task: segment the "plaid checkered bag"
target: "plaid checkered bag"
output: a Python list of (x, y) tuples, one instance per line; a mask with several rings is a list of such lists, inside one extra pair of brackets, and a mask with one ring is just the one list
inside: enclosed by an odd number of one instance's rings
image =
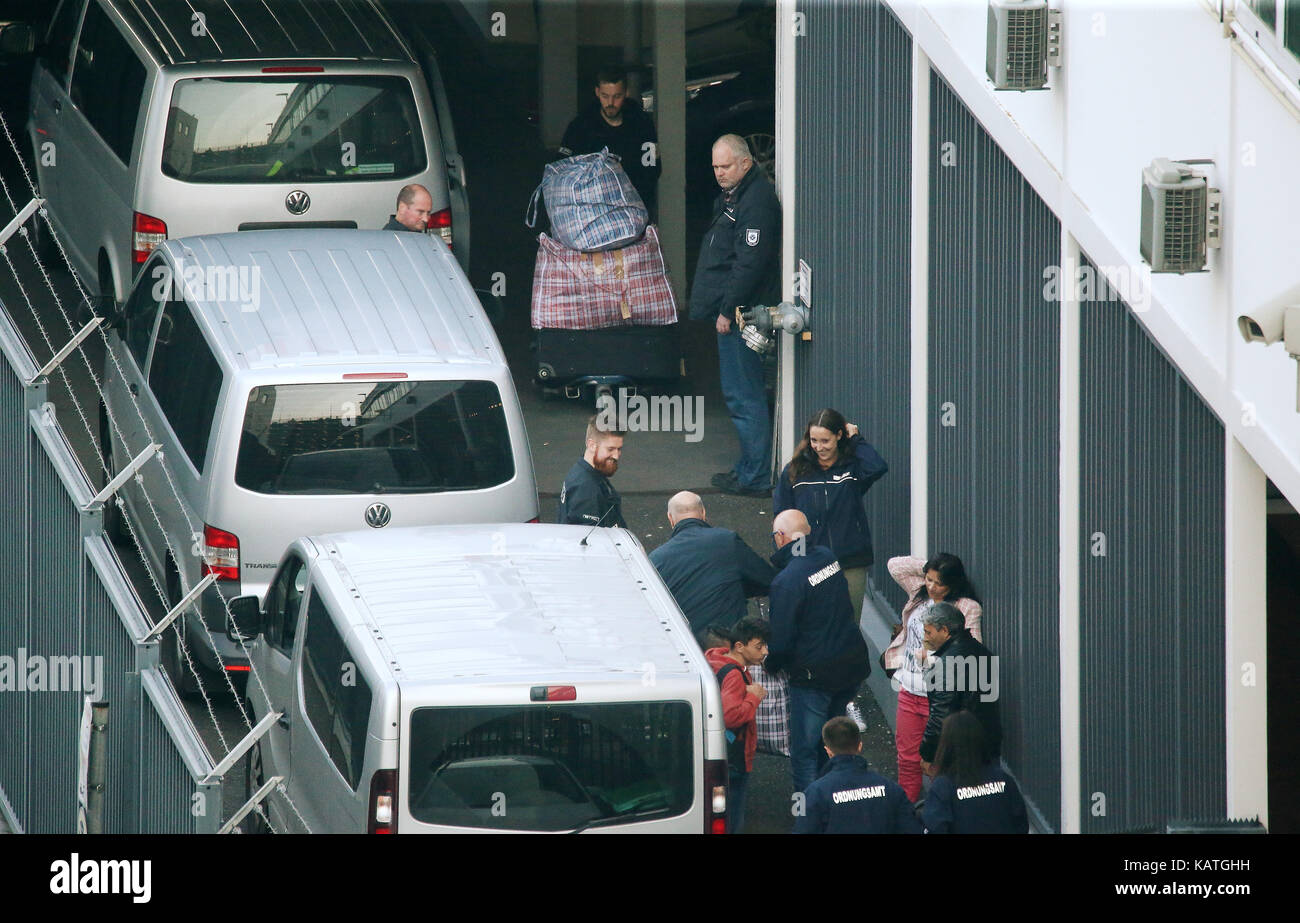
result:
[(531, 301), (531, 323), (534, 328), (585, 330), (627, 325), (662, 326), (676, 323), (678, 319), (677, 305), (667, 274), (655, 226), (650, 225), (640, 241), (618, 250), (589, 253), (581, 253), (565, 247), (545, 234), (540, 234)]
[(647, 209), (622, 167), (618, 157), (605, 148), (599, 153), (576, 155), (546, 165), (542, 182), (535, 191), (530, 201), (526, 224), (530, 228), (536, 225), (539, 197), (544, 199), (554, 239), (570, 249), (587, 253), (620, 248), (641, 238), (648, 222)]
[(757, 745), (759, 751), (785, 756), (790, 756), (789, 743), (790, 730), (789, 713), (789, 695), (788, 682), (784, 673), (768, 673), (760, 667), (748, 667), (753, 682), (764, 686), (767, 694), (759, 705), (756, 715)]

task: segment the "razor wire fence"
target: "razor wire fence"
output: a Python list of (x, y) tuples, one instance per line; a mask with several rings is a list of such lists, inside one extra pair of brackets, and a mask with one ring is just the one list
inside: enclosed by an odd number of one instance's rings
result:
[[(111, 409), (84, 342), (96, 333), (104, 343), (105, 368), (122, 369), (94, 308), (80, 327), (63, 301), (25, 223), (37, 222), (65, 265), (69, 260), (2, 114), (0, 129), (22, 170), (31, 198), (24, 204), (0, 175), (0, 189), (14, 216), (0, 232), (0, 255), (19, 291), (14, 303), (34, 325), (52, 358), (42, 367), (0, 300), (0, 349), (7, 359), (0, 371), (0, 484), (4, 520), (0, 530), (0, 814), (13, 829), (34, 832), (72, 832), (85, 812), (103, 832), (230, 832), (252, 810), (274, 831), (261, 801), (274, 793), (309, 831), (284, 787), (267, 784), (222, 824), (222, 779), (278, 715), (269, 713), (255, 728), (246, 704), (217, 655), (223, 678), (248, 733), (231, 746), (214, 709), (213, 696), (185, 641), (184, 614), (201, 619), (196, 599), (210, 578), (193, 587), (179, 567), (180, 599), (173, 599), (148, 567), (143, 570), (167, 616), (152, 623), (103, 529), (104, 503), (117, 503), (129, 538), (144, 557), (139, 532), (114, 493), (146, 463), (161, 466), (171, 496), (157, 499), (141, 489), (143, 511), (161, 531), (169, 560), (180, 562), (191, 549), (162, 528), (159, 503), (181, 510), (194, 533), (195, 520), (135, 398), (129, 407), (144, 430), (148, 447), (120, 471), (109, 470), (102, 450), (91, 451), (106, 486), (98, 492), (71, 445), (50, 400), (49, 378), (57, 373), (67, 391), (60, 404), (94, 447), (109, 433), (96, 432), (63, 363), (75, 354), (82, 362), (98, 402), (101, 422), (121, 439), (123, 428)], [(160, 640), (169, 630), (225, 754), (215, 762), (160, 663)], [(14, 237), (25, 240), (44, 287), (30, 293), (7, 248)], [(88, 739), (102, 734), (102, 774), (87, 786)], [(75, 272), (71, 273), (81, 304), (94, 304)], [(250, 690), (266, 691), (255, 667), (249, 673)], [(92, 712), (89, 692), (109, 704)]]

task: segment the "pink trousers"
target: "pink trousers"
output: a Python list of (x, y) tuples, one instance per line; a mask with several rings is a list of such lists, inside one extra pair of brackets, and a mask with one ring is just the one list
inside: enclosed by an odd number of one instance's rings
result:
[(910, 800), (914, 802), (921, 796), (922, 778), (919, 749), (929, 715), (928, 697), (915, 695), (899, 689), (896, 730), (898, 781)]

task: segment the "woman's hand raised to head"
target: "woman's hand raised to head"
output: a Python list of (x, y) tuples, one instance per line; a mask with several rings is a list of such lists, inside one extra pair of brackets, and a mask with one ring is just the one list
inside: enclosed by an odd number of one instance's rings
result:
[(857, 425), (852, 423), (846, 423), (845, 428), (846, 434), (850, 438), (859, 434), (859, 429)]

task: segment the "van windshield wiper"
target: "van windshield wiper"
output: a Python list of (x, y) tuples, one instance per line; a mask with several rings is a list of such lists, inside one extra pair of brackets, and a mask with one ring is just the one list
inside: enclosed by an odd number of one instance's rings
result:
[(673, 810), (670, 806), (642, 811), (621, 813), (592, 818), (567, 832), (571, 834), (578, 834), (591, 827), (606, 826), (618, 822), (629, 821), (636, 819), (646, 819), (651, 817), (665, 815)]

